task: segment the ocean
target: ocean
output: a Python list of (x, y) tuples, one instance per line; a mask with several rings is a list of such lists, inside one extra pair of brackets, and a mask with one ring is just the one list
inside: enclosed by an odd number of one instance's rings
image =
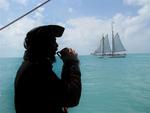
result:
[[(150, 113), (150, 54), (130, 54), (125, 58), (99, 58), (95, 56), (87, 55), (89, 56), (79, 56), (80, 60), (80, 64), (82, 76), (82, 92), (81, 99), (79, 105), (73, 108), (69, 108), (69, 113)], [(22, 58), (0, 58), (0, 113), (15, 113), (14, 106), (14, 81), (16, 72), (22, 61)], [(58, 61), (54, 65), (54, 70), (60, 78), (62, 62), (58, 57)]]

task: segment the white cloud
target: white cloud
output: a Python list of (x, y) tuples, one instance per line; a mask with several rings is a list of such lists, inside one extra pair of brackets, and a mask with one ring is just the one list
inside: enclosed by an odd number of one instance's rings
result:
[[(88, 54), (94, 51), (98, 46), (100, 38), (103, 33), (109, 33), (109, 36), (111, 36), (111, 21), (114, 20), (115, 24), (114, 26), (115, 30), (115, 32), (119, 32), (122, 41), (129, 53), (130, 52), (150, 52), (150, 44), (149, 46), (150, 38), (150, 25), (150, 21), (149, 23), (150, 17), (150, 5), (149, 0), (124, 0), (125, 3), (132, 5), (137, 5), (140, 7), (137, 11), (137, 15), (135, 16), (124, 16), (126, 15), (120, 13), (116, 13), (112, 18), (105, 19), (101, 19), (94, 17), (83, 17), (71, 19), (63, 23), (58, 23), (61, 25), (66, 26), (66, 29), (62, 38), (58, 39), (59, 45), (60, 45), (59, 49), (63, 48), (64, 47), (70, 47), (75, 49), (80, 54)], [(33, 14), (35, 14), (33, 19), (29, 18), (25, 18), (15, 24), (9, 28), (4, 29), (6, 30), (1, 31), (0, 36), (1, 39), (0, 44), (0, 56), (22, 56), (23, 52), (24, 52), (23, 43), (26, 33), (31, 29), (36, 26), (41, 25), (43, 20), (43, 16), (42, 14), (44, 10), (44, 8), (40, 9), (37, 9), (39, 10)], [(1, 3), (2, 0), (0, 0)]]
[(27, 32), (33, 28), (37, 26), (43, 24), (39, 21), (35, 21), (34, 19), (29, 18), (25, 18), (21, 20), (14, 24), (8, 28), (7, 28), (2, 31), (1, 30), (0, 38), (1, 36), (0, 49), (0, 57), (11, 56), (22, 56), (24, 51), (23, 43)]
[(73, 12), (73, 8), (68, 8), (68, 12), (71, 13)]
[(37, 9), (33, 17), (38, 20), (41, 21), (42, 21), (42, 20), (44, 17), (42, 13), (43, 13), (45, 9), (46, 8), (42, 7), (38, 9)]
[[(22, 56), (24, 51), (23, 43), (27, 32), (33, 28), (38, 26), (41, 25), (42, 25), (43, 19), (43, 14), (42, 14), (44, 10), (44, 8), (40, 8), (36, 10), (33, 14), (32, 18), (26, 17), (25, 17), (22, 19), (13, 24), (7, 28), (5, 28), (5, 29), (1, 31), (0, 35), (1, 39), (0, 44), (0, 51), (1, 51), (3, 52), (0, 52), (0, 57), (11, 56)], [(6, 51), (3, 51), (4, 49)], [(2, 27), (1, 24), (0, 26)]]
[(8, 9), (10, 4), (9, 4), (8, 0), (0, 0), (0, 9), (6, 9), (4, 10)]
[(72, 19), (66, 22), (66, 26), (69, 26), (69, 28), (65, 30), (63, 37), (59, 40), (60, 48), (60, 49), (64, 47), (70, 47), (75, 49), (81, 54), (88, 54), (93, 51), (97, 47), (98, 43), (98, 42), (100, 38), (103, 33), (107, 33), (108, 29), (109, 30), (108, 26), (110, 25), (110, 21), (108, 21), (97, 19), (94, 17), (84, 17), (82, 18)]
[(111, 36), (111, 28), (110, 26), (112, 19), (115, 23), (115, 32), (119, 32), (119, 33), (124, 44), (128, 52), (150, 52), (150, 46), (149, 44), (150, 40), (149, 35), (150, 37), (150, 21), (149, 23), (150, 17), (150, 7), (149, 0), (143, 0), (145, 1), (137, 0), (127, 0), (125, 1), (131, 4), (129, 5), (136, 3), (141, 6), (137, 12), (138, 12), (136, 16), (127, 16), (118, 13), (111, 18), (109, 19), (103, 20), (93, 17), (84, 17), (68, 20), (65, 25), (70, 27), (65, 31), (64, 38), (62, 38), (62, 42), (60, 41), (61, 48), (65, 46), (71, 47), (76, 49), (80, 54), (88, 54), (98, 47), (99, 41), (102, 34), (103, 33), (109, 33), (109, 36)]
[(122, 0), (129, 5), (138, 5), (142, 6), (150, 3), (150, 0)]

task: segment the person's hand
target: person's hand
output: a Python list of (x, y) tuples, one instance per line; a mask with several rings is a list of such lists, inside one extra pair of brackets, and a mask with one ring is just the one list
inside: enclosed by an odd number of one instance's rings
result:
[(77, 53), (75, 52), (76, 51), (71, 48), (65, 48), (61, 50), (60, 53), (61, 54), (61, 58), (68, 57), (76, 57), (77, 55)]
[(78, 54), (75, 52), (76, 51), (71, 48), (63, 48), (61, 51), (57, 52), (57, 55), (62, 59), (64, 63), (68, 64), (79, 63)]

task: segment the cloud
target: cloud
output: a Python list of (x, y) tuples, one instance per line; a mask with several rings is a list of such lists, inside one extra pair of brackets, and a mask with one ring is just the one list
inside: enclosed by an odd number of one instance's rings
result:
[(60, 48), (58, 49), (62, 49), (64, 47), (70, 47), (76, 49), (78, 53), (83, 54), (88, 54), (96, 49), (96, 48), (99, 43), (100, 38), (103, 33), (107, 33), (108, 29), (109, 30), (108, 26), (110, 25), (110, 21), (107, 21), (95, 18), (96, 17), (81, 17), (83, 18), (79, 18), (68, 20), (65, 25), (65, 26), (69, 26), (68, 27), (65, 31), (62, 39), (59, 40)]
[(71, 13), (73, 12), (73, 8), (68, 8), (68, 12)]
[[(0, 57), (4, 57), (8, 56), (6, 57), (22, 56), (24, 52), (23, 42), (27, 32), (33, 28), (39, 26), (43, 24), (43, 16), (42, 12), (43, 13), (45, 9), (44, 8), (40, 8), (36, 10), (31, 17), (25, 17), (22, 19), (18, 21), (10, 26), (6, 28), (0, 32), (0, 52), (1, 50), (0, 55)], [(0, 25), (1, 28), (3, 26), (1, 25)], [(6, 51), (3, 51), (4, 50)]]
[[(66, 22), (66, 26), (70, 26), (70, 28), (65, 31), (64, 38), (61, 44), (61, 45), (70, 47), (74, 48), (81, 54), (88, 54), (95, 50), (98, 47), (100, 38), (103, 33), (108, 33), (110, 38), (111, 36), (111, 26), (110, 26), (112, 19), (115, 23), (114, 28), (115, 28), (115, 32), (119, 32), (122, 41), (126, 48), (128, 52), (150, 52), (150, 46), (148, 42), (150, 42), (150, 37), (149, 39), (150, 33), (150, 27), (147, 25), (150, 25), (149, 21), (150, 19), (150, 1), (148, 0), (125, 0), (123, 1), (129, 5), (135, 5), (140, 6), (138, 10), (137, 11), (137, 15), (135, 16), (127, 16), (123, 14), (119, 13), (117, 13), (111, 18), (106, 19), (104, 20), (94, 17), (83, 17), (69, 20)], [(62, 47), (63, 46), (59, 47), (62, 48)]]
[[(150, 17), (150, 5), (149, 0), (124, 0), (124, 2), (128, 5), (134, 5), (138, 6), (137, 15), (133, 16), (128, 16), (121, 13), (117, 13), (111, 18), (101, 19), (97, 17), (82, 17), (74, 18), (70, 19), (65, 22), (58, 22), (58, 24), (65, 26), (66, 29), (64, 33), (62, 38), (58, 38), (59, 48), (60, 50), (64, 47), (69, 47), (73, 48), (80, 54), (89, 54), (95, 50), (98, 46), (99, 45), (99, 41), (103, 33), (107, 34), (107, 32), (110, 38), (111, 36), (111, 23), (112, 19), (115, 23), (114, 28), (115, 33), (119, 32), (121, 39), (126, 48), (128, 52), (150, 52), (150, 46), (149, 44), (150, 40), (149, 35), (150, 37), (150, 21), (149, 23)], [(32, 18), (25, 18), (19, 21), (12, 26), (3, 30), (0, 34), (1, 41), (0, 42), (0, 56), (22, 56), (24, 51), (23, 44), (24, 39), (27, 32), (34, 27), (40, 25), (44, 22), (43, 15), (44, 8), (42, 8), (35, 12)], [(1, 2), (3, 0), (0, 0), (0, 4)]]
[(94, 17), (82, 17), (68, 20), (65, 24), (67, 28), (63, 36), (62, 43), (60, 40), (59, 42), (61, 46), (60, 48), (63, 48), (64, 46), (71, 47), (75, 49), (81, 54), (88, 54), (95, 50), (98, 47), (100, 38), (103, 33), (108, 33), (110, 38), (111, 36), (111, 26), (110, 26), (112, 19), (115, 23), (114, 28), (115, 28), (115, 32), (119, 32), (122, 41), (126, 48), (128, 52), (138, 52), (136, 53), (143, 52), (150, 52), (150, 46), (149, 44), (150, 40), (149, 35), (150, 37), (150, 22), (149, 24), (150, 16), (150, 5), (149, 0), (142, 0), (144, 1), (138, 0), (126, 0), (126, 3), (131, 4), (129, 5), (135, 4), (140, 5), (139, 9), (137, 11), (137, 15), (135, 16), (127, 16), (123, 14), (119, 13), (117, 13), (111, 18), (105, 19), (101, 19)]
[[(35, 11), (33, 18), (34, 17), (35, 19), (39, 19), (37, 20), (42, 21), (44, 17), (42, 13), (45, 11), (45, 8), (43, 7), (39, 8)], [(39, 5), (38, 3), (37, 7)]]
[(148, 0), (122, 0), (129, 5), (136, 5), (143, 6), (150, 3), (150, 1)]
[(24, 51), (23, 45), (24, 39), (26, 35), (27, 32), (33, 28), (37, 26), (43, 24), (39, 21), (37, 21), (31, 18), (25, 18), (17, 22), (8, 28), (7, 28), (2, 31), (1, 30), (0, 38), (1, 36), (0, 47), (0, 57), (9, 57), (22, 56)]
[(9, 8), (10, 4), (9, 4), (8, 0), (0, 0), (0, 10), (3, 9), (5, 10)]

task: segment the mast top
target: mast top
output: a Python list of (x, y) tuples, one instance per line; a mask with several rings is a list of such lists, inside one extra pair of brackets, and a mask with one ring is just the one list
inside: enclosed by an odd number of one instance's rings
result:
[(113, 27), (114, 21), (111, 22), (112, 33), (113, 39), (114, 37), (114, 31)]

